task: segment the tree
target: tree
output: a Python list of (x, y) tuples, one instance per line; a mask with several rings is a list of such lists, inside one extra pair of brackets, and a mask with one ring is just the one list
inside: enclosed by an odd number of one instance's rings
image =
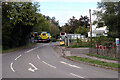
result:
[(83, 27), (88, 28), (89, 24), (89, 20), (87, 16), (81, 16), (78, 20), (76, 19), (75, 18), (74, 16), (68, 20), (68, 24), (67, 22), (63, 27), (64, 31), (68, 33), (74, 33), (77, 28), (79, 28), (79, 26), (85, 26)]
[(88, 28), (86, 28), (83, 26), (78, 26), (80, 27), (76, 29), (74, 33), (77, 34), (79, 34), (87, 36), (88, 30)]
[(43, 14), (38, 14), (39, 16), (40, 17), (38, 22), (39, 22), (33, 29), (34, 32), (39, 32), (46, 31), (51, 33), (49, 34), (53, 35), (51, 36), (57, 38), (59, 34), (60, 30), (59, 27), (59, 23), (60, 22), (56, 21), (55, 17), (50, 18), (49, 16), (41, 15)]
[(50, 32), (52, 36), (52, 37), (57, 38), (58, 38), (58, 36), (60, 32), (59, 28), (56, 26), (56, 25), (52, 24), (48, 27), (50, 28)]
[(3, 15), (2, 20), (3, 20), (2, 22), (3, 28), (2, 26), (3, 39), (2, 37), (3, 41), (3, 49), (11, 48), (24, 45), (27, 43), (28, 39), (33, 27), (38, 23), (39, 16), (38, 18), (37, 12), (39, 11), (38, 7), (39, 7), (38, 3), (34, 3), (28, 2), (29, 3), (21, 2), (3, 2), (2, 7), (2, 17)]
[(50, 24), (48, 20), (47, 21), (43, 15), (38, 13), (39, 18), (38, 23), (38, 25), (37, 23), (33, 29), (33, 32), (38, 32), (45, 31), (49, 32), (50, 31), (49, 27), (49, 23)]
[(98, 9), (100, 9), (100, 11), (95, 11), (95, 14), (93, 15), (97, 15), (98, 19), (98, 21), (104, 21), (104, 23), (107, 27), (108, 25), (109, 30), (109, 34), (108, 32), (109, 37), (120, 37), (120, 26), (119, 28), (120, 24), (120, 19), (119, 21), (120, 17), (120, 9), (119, 5), (120, 7), (120, 2), (98, 2)]
[(8, 18), (8, 16), (10, 13), (9, 12), (12, 8), (11, 7), (11, 3), (8, 4), (8, 3), (3, 2), (2, 5), (2, 43), (3, 49), (6, 49), (12, 46), (10, 46), (11, 44), (10, 45), (11, 41), (10, 43), (11, 40), (11, 36), (10, 38), (13, 28), (13, 27), (10, 22), (10, 18)]
[(60, 28), (61, 29), (59, 25), (59, 21), (55, 19), (57, 18), (54, 17), (50, 18), (49, 16), (45, 16), (44, 14), (44, 16), (48, 22), (49, 24), (48, 23), (49, 29), (50, 34), (51, 32), (52, 37), (57, 38), (58, 38), (60, 32)]

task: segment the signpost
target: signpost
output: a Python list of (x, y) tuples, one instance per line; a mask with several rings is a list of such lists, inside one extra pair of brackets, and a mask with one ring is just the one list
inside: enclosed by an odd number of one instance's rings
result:
[(116, 46), (120, 45), (119, 44), (119, 38), (116, 38)]
[(119, 50), (119, 38), (116, 38), (116, 51), (118, 54)]

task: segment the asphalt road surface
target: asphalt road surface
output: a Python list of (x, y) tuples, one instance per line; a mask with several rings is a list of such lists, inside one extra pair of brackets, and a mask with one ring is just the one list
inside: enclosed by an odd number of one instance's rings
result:
[(58, 42), (50, 43), (37, 43), (36, 47), (25, 49), (13, 52), (10, 52), (2, 55), (2, 77), (5, 78), (84, 78), (82, 79), (89, 78), (118, 78), (118, 73), (117, 71), (109, 70), (92, 66), (84, 64), (71, 61), (68, 60), (63, 58), (57, 53), (54, 51), (53, 47), (60, 43)]

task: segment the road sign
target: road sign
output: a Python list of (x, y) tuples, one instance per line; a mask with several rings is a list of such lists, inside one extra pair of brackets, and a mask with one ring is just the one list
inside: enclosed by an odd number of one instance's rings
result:
[(116, 38), (116, 46), (119, 45), (119, 38)]

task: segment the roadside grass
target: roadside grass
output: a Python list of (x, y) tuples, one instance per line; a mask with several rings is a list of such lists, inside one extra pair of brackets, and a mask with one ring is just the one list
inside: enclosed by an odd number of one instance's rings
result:
[(120, 59), (116, 58), (113, 58), (105, 56), (92, 54), (91, 53), (87, 53), (86, 55), (96, 57), (109, 60), (113, 60), (118, 61), (119, 60), (120, 62)]
[(12, 52), (13, 51), (20, 50), (26, 48), (31, 47), (37, 44), (35, 43), (31, 43), (27, 44), (27, 45), (15, 48), (4, 50), (2, 50), (2, 53)]
[(120, 64), (112, 63), (105, 62), (103, 61), (95, 60), (90, 58), (86, 58), (74, 56), (69, 57), (72, 59), (73, 59), (85, 62), (99, 65), (106, 66), (107, 67), (120, 68)]
[(85, 48), (90, 46), (86, 46), (76, 45), (67, 46), (65, 45), (60, 45), (68, 48), (78, 48), (82, 47)]
[(0, 53), (2, 53), (2, 46), (0, 44)]
[(67, 48), (78, 48), (82, 47), (85, 48), (90, 46), (85, 45), (87, 46), (77, 45), (72, 45)]

